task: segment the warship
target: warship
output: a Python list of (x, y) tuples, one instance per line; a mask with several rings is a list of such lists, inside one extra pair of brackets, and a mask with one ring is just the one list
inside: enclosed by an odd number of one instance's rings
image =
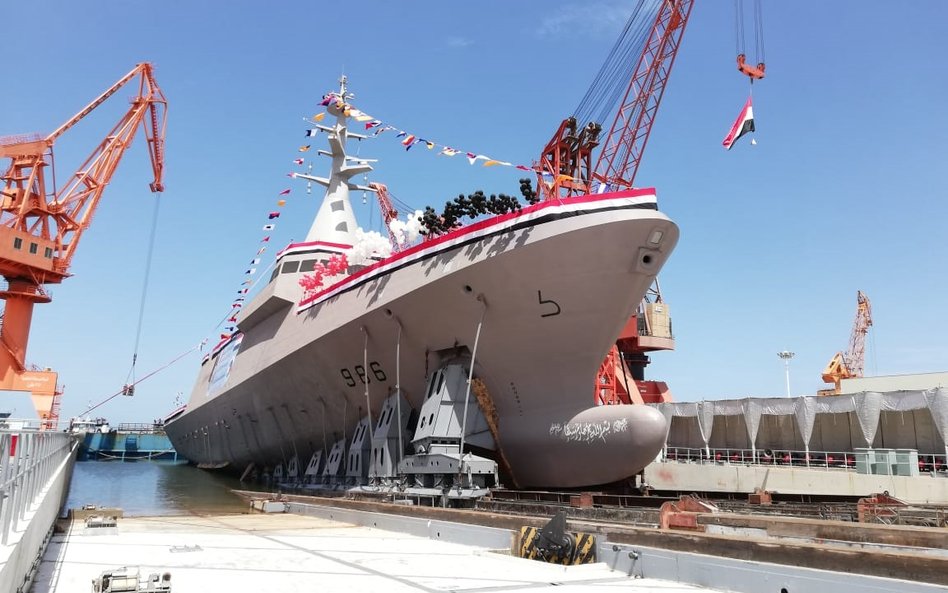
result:
[[(277, 255), (270, 281), (242, 306), (234, 334), (224, 336), (203, 361), (187, 406), (167, 420), (165, 429), (179, 454), (196, 464), (315, 489), (385, 489), (465, 497), (481, 495), (494, 486), (525, 488), (577, 488), (626, 481), (659, 455), (667, 433), (666, 419), (655, 408), (638, 405), (593, 406), (593, 379), (601, 362), (677, 243), (678, 227), (658, 209), (654, 189), (636, 189), (547, 200), (480, 219), (372, 257), (361, 265), (330, 266), (352, 252), (362, 233), (350, 202), (350, 191), (375, 191), (351, 180), (372, 170), (371, 161), (346, 155), (347, 140), (364, 137), (350, 130), (345, 78), (326, 109), (335, 123), (323, 126), (332, 163), (328, 178), (299, 173), (298, 178), (325, 186), (326, 192), (305, 241), (288, 245)], [(304, 289), (300, 278), (327, 266), (332, 270), (316, 288)]]

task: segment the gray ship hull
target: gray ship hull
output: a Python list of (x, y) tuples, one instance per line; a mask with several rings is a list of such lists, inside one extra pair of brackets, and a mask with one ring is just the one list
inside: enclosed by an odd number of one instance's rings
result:
[[(231, 343), (219, 345), (202, 366), (185, 413), (170, 422), (165, 429), (180, 454), (198, 464), (243, 470), (246, 466), (271, 467), (295, 459), (304, 464), (315, 451), (329, 452), (336, 440), (350, 438), (360, 418), (378, 415), (384, 400), (395, 390), (397, 380), (410, 407), (421, 409), (427, 380), (442, 359), (454, 352), (473, 352), (480, 325), (473, 372), (485, 384), (498, 419), (497, 439), (492, 445), (498, 458), (503, 457), (516, 487), (577, 487), (609, 483), (633, 476), (658, 455), (668, 429), (662, 415), (647, 406), (593, 406), (592, 377), (677, 242), (677, 226), (656, 209), (652, 190), (632, 191), (538, 204), (519, 213), (478, 223), (384, 260), (303, 301), (296, 274), (277, 274), (244, 310), (240, 323), (239, 349)], [(302, 260), (330, 247), (319, 242), (288, 247), (281, 261)]]

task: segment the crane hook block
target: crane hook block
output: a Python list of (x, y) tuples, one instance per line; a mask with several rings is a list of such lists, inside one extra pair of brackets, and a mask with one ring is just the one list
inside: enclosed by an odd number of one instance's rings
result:
[(764, 62), (758, 63), (756, 67), (750, 65), (746, 63), (746, 56), (742, 53), (737, 56), (738, 71), (752, 79), (762, 79), (765, 75), (765, 66)]

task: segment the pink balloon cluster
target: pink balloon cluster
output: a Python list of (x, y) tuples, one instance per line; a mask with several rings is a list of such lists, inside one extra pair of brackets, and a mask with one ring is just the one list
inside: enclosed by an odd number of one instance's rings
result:
[(330, 257), (326, 263), (317, 262), (312, 273), (303, 275), (299, 280), (299, 284), (304, 290), (307, 296), (317, 291), (323, 287), (325, 278), (334, 276), (345, 273), (349, 266), (347, 258), (345, 254), (337, 254)]

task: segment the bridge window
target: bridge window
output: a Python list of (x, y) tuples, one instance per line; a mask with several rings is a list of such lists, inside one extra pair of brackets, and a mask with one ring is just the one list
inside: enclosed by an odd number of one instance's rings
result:
[(346, 222), (340, 222), (335, 228), (336, 231), (347, 232), (348, 227)]
[(22, 238), (14, 238), (14, 242), (13, 243), (14, 249), (18, 250), (22, 248)]
[(49, 258), (47, 259), (52, 259), (53, 255), (53, 249), (49, 247), (46, 247), (44, 251), (44, 257)]
[(34, 254), (38, 253), (38, 244), (36, 243), (31, 242), (30, 245), (29, 249), (29, 253)]
[(299, 261), (288, 261), (283, 263), (281, 270), (281, 274), (293, 273), (297, 272), (299, 267)]
[(301, 264), (299, 270), (301, 272), (312, 272), (315, 266), (316, 260), (304, 260)]

